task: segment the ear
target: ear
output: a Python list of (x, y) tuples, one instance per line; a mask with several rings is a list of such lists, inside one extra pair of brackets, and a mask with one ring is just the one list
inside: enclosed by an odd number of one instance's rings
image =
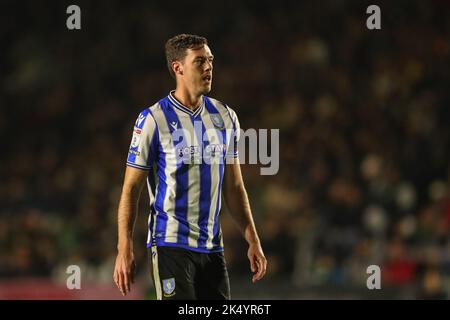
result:
[(181, 62), (179, 61), (175, 61), (173, 62), (172, 62), (171, 66), (173, 71), (175, 75), (183, 75), (183, 67)]

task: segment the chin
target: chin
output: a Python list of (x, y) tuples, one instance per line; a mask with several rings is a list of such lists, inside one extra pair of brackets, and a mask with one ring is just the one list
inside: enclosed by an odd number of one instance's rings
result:
[(201, 94), (208, 94), (211, 90), (211, 85), (207, 86), (206, 86), (201, 89)]

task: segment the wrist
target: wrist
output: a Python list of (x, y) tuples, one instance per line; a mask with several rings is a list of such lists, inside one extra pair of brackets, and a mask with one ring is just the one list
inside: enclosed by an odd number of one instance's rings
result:
[(253, 239), (247, 241), (247, 242), (249, 246), (249, 247), (256, 246), (260, 246), (261, 244), (259, 238), (255, 238)]
[(122, 252), (131, 251), (133, 250), (133, 243), (131, 239), (124, 239), (126, 240), (119, 241), (117, 247), (118, 252)]

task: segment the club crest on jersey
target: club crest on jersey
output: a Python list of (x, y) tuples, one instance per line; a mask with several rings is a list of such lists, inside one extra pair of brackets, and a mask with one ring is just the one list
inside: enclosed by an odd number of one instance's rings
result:
[(209, 115), (215, 127), (220, 128), (218, 129), (223, 129), (224, 127), (224, 123), (222, 118), (218, 113), (214, 113)]
[(175, 291), (175, 280), (174, 278), (171, 278), (167, 279), (162, 279), (163, 289), (165, 297), (169, 297), (174, 295), (175, 294), (174, 289)]

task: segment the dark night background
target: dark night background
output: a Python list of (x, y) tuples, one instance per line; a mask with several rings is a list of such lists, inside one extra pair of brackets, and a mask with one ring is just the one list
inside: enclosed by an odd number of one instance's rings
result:
[[(112, 280), (117, 234), (116, 216), (127, 153), (134, 122), (139, 112), (165, 96), (175, 86), (165, 64), (164, 42), (178, 33), (192, 33), (206, 36), (215, 58), (212, 96), (227, 103), (237, 112), (243, 129), (280, 128), (280, 171), (274, 176), (260, 176), (258, 165), (242, 165), (243, 173), (257, 226), (269, 264), (266, 278), (255, 286), (251, 284), (245, 243), (225, 210), (222, 219), (233, 297), (245, 299), (260, 298), (289, 299), (312, 298), (446, 298), (450, 290), (450, 167), (449, 163), (450, 45), (449, 3), (445, 1), (198, 1), (192, 2), (154, 1), (2, 1), (0, 5), (0, 142), (0, 298), (23, 297), (20, 287), (29, 294), (30, 286), (40, 298), (81, 298), (65, 289), (66, 267), (74, 263), (82, 268), (85, 298), (119, 297)], [(153, 292), (145, 247), (148, 195), (144, 189), (135, 236), (135, 252), (138, 265), (138, 281), (133, 298), (152, 298)], [(376, 292), (366, 289), (366, 267), (373, 264), (381, 266), (383, 290)], [(82, 30), (71, 31), (66, 28), (66, 7), (74, 3), (81, 7)], [(381, 30), (366, 29), (366, 7), (372, 3), (381, 6)]]

